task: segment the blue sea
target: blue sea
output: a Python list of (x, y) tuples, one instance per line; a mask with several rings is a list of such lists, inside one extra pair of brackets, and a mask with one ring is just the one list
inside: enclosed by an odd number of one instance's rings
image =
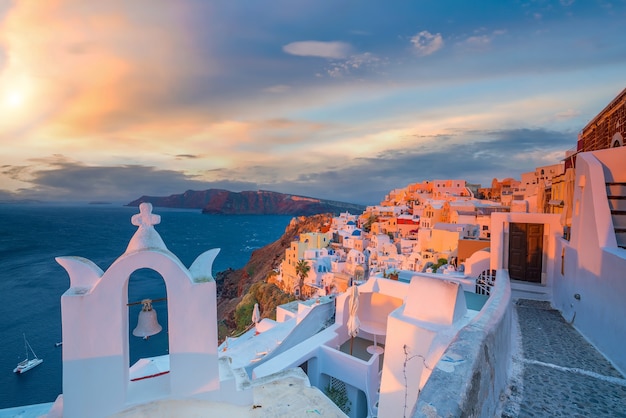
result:
[[(59, 256), (79, 256), (91, 260), (104, 271), (123, 253), (137, 228), (131, 224), (130, 218), (138, 212), (138, 208), (113, 205), (79, 205), (69, 206), (36, 204), (28, 205), (0, 204), (0, 409), (9, 407), (54, 401), (62, 391), (62, 348), (54, 345), (62, 339), (60, 297), (69, 288), (69, 275), (54, 259)], [(188, 267), (204, 251), (214, 248), (222, 248), (213, 265), (213, 275), (229, 268), (237, 269), (243, 267), (254, 250), (274, 241), (281, 237), (292, 216), (267, 215), (261, 216), (204, 215), (198, 210), (182, 210), (155, 208), (152, 212), (161, 216), (161, 223), (155, 226), (168, 248)], [(143, 357), (167, 354), (167, 301), (154, 303), (163, 332), (146, 340), (130, 336), (130, 364)], [(154, 299), (166, 296), (164, 280), (152, 270), (139, 270), (131, 275), (129, 282), (129, 302), (148, 297)], [(22, 375), (13, 374), (13, 368), (25, 357), (23, 333), (38, 356), (44, 360), (42, 364)], [(140, 306), (131, 306), (129, 313), (129, 330), (134, 329)]]

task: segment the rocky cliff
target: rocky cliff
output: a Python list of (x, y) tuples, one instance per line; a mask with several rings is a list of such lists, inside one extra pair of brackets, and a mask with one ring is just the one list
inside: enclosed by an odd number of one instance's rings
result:
[[(307, 232), (314, 232), (327, 230), (332, 220), (332, 214), (318, 214), (311, 216), (294, 218), (287, 227), (283, 235), (276, 241), (253, 252), (249, 261), (242, 269), (220, 272), (216, 276), (218, 295), (218, 316), (231, 331), (235, 328), (234, 313), (238, 304), (253, 284), (265, 280), (272, 271), (278, 268), (285, 256), (285, 251), (296, 238), (300, 234)], [(262, 313), (269, 311), (261, 306)]]
[(137, 206), (143, 202), (148, 202), (157, 207), (196, 209), (201, 209), (203, 213), (214, 214), (274, 214), (297, 215), (310, 215), (322, 213), (330, 213), (337, 214), (347, 211), (354, 213), (360, 213), (366, 208), (361, 205), (313, 198), (269, 191), (251, 191), (235, 192), (219, 189), (210, 189), (202, 191), (189, 190), (182, 194), (176, 194), (165, 197), (143, 196), (131, 202), (126, 206)]

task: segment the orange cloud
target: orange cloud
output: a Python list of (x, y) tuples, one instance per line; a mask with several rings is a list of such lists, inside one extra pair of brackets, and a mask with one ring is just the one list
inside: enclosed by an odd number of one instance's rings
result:
[[(173, 92), (186, 88), (194, 71), (200, 71), (205, 75), (213, 71), (209, 65), (197, 65), (194, 52), (189, 48), (191, 35), (184, 25), (186, 11), (175, 3), (156, 4), (146, 1), (109, 1), (101, 2), (24, 0), (16, 3), (8, 12), (0, 30), (0, 41), (6, 52), (7, 64), (0, 74), (0, 97), (19, 98), (21, 93), (15, 90), (18, 79), (28, 86), (31, 94), (21, 102), (22, 109), (11, 109), (16, 116), (8, 127), (13, 133), (29, 133), (48, 138), (87, 136), (94, 133), (115, 132), (132, 128), (167, 114), (168, 102)], [(138, 13), (142, 6), (139, 2), (150, 13)]]

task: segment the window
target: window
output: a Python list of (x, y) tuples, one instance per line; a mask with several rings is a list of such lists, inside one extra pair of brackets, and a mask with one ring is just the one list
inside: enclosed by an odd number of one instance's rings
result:
[(613, 136), (612, 141), (612, 147), (618, 147), (623, 146), (623, 139), (622, 135), (618, 132)]

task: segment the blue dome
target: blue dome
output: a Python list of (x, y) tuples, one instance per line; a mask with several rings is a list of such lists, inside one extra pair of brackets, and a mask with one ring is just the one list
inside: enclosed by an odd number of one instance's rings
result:
[(355, 225), (355, 222), (351, 220), (352, 221), (349, 221), (348, 220), (347, 225)]
[(352, 236), (361, 236), (361, 230), (354, 230), (352, 234)]

